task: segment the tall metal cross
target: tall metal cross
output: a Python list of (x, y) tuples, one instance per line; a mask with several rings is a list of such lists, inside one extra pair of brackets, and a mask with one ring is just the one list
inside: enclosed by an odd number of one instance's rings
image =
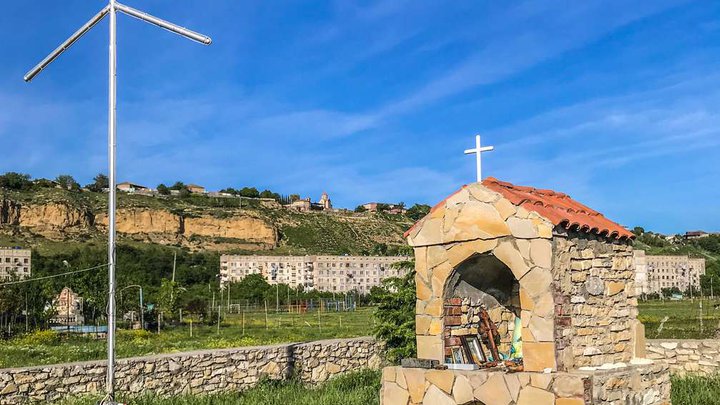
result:
[(466, 154), (476, 154), (476, 162), (477, 178), (477, 182), (482, 182), (482, 177), (481, 156), (482, 152), (486, 152), (494, 150), (494, 146), (490, 146), (482, 147), (481, 144), (481, 139), (480, 135), (476, 135), (476, 147), (473, 149), (468, 149), (463, 152)]
[(29, 82), (87, 32), (102, 20), (105, 16), (109, 15), (109, 64), (108, 68), (109, 78), (108, 107), (108, 154), (109, 176), (109, 195), (108, 212), (109, 216), (108, 239), (108, 316), (107, 349), (108, 361), (106, 383), (106, 395), (101, 404), (115, 404), (114, 380), (115, 362), (115, 330), (116, 326), (115, 287), (116, 253), (116, 103), (116, 16), (118, 11), (207, 46), (212, 42), (209, 37), (182, 27), (122, 4), (114, 0), (108, 0), (108, 4), (79, 29), (24, 76), (24, 81)]

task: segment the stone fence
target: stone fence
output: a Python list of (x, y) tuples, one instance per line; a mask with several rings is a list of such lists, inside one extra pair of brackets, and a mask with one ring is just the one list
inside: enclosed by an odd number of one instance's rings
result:
[[(365, 368), (378, 369), (382, 364), (384, 346), (370, 337), (317, 341), (309, 343), (197, 351), (131, 358), (118, 360), (116, 367), (116, 391), (133, 395), (150, 391), (159, 395), (174, 395), (184, 393), (211, 393), (223, 391), (239, 391), (252, 387), (263, 377), (271, 379), (286, 379), (296, 375), (301, 381), (312, 384), (324, 381), (336, 374)], [(13, 404), (33, 402), (46, 403), (56, 401), (67, 396), (78, 396), (102, 393), (107, 365), (104, 361), (83, 362), (10, 369), (0, 369), (0, 404)]]
[(699, 340), (687, 339), (672, 340), (668, 339), (659, 339), (657, 340), (647, 340), (646, 348), (647, 350), (646, 356), (651, 359), (660, 359), (664, 360), (669, 364), (671, 372), (675, 374), (695, 373), (706, 374), (711, 374), (720, 371), (720, 340), (710, 339)]

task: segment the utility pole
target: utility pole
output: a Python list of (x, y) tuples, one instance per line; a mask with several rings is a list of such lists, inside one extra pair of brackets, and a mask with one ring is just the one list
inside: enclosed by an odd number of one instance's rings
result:
[(194, 41), (207, 45), (211, 43), (210, 38), (120, 3), (115, 0), (108, 0), (108, 4), (25, 75), (24, 80), (29, 82), (86, 33), (101, 21), (105, 16), (109, 16), (108, 63), (108, 158), (109, 177), (108, 214), (108, 308), (107, 355), (108, 361), (106, 379), (106, 394), (100, 403), (106, 405), (116, 404), (114, 390), (116, 313), (115, 290), (116, 255), (116, 161), (117, 79), (117, 45), (117, 24), (116, 19), (118, 11), (156, 26), (160, 27)]

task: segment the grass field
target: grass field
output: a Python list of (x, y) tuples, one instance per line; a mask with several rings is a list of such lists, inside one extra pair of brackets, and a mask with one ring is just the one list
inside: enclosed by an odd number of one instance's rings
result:
[[(223, 348), (318, 340), (323, 339), (365, 336), (372, 334), (372, 308), (362, 308), (352, 312), (321, 312), (319, 319), (317, 312), (301, 314), (268, 312), (267, 325), (264, 312), (254, 312), (246, 313), (243, 327), (242, 315), (230, 314), (222, 321), (219, 333), (216, 325), (210, 326), (193, 323), (193, 337), (190, 337), (190, 326), (187, 322), (181, 326), (162, 329), (160, 333), (142, 331), (120, 330), (117, 335), (116, 350), (118, 358), (202, 349)], [(106, 357), (106, 347), (105, 340), (88, 337), (60, 337), (52, 333), (39, 332), (0, 344), (0, 368), (102, 359)]]
[[(380, 378), (380, 372), (366, 370), (341, 375), (317, 387), (306, 387), (294, 381), (286, 382), (276, 382), (266, 381), (251, 389), (241, 393), (233, 393), (204, 396), (182, 396), (167, 398), (159, 398), (151, 396), (146, 396), (134, 398), (115, 398), (123, 401), (127, 401), (134, 405), (301, 405), (373, 405), (379, 403)], [(99, 398), (83, 398), (79, 399), (66, 400), (62, 405), (94, 405)]]
[(720, 325), (720, 307), (716, 310), (715, 307), (720, 305), (720, 299), (712, 300), (691, 299), (680, 301), (655, 301), (639, 302), (639, 318), (645, 326), (646, 337), (650, 339), (664, 338), (681, 339), (693, 339), (712, 338)]
[(672, 377), (672, 388), (671, 399), (673, 405), (720, 405), (720, 374), (713, 376), (698, 376)]

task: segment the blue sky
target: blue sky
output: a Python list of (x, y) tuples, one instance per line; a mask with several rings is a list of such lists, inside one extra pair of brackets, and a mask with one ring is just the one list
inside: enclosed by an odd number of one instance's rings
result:
[[(464, 184), (474, 181), (474, 160), (461, 152), (473, 145), (476, 132), (497, 149), (484, 155), (484, 174), (519, 184), (563, 191), (624, 225), (639, 225), (667, 233), (693, 229), (720, 230), (720, 3), (707, 1), (548, 1), (506, 2), (476, 1), (284, 1), (186, 0), (181, 2), (128, 0), (127, 4), (213, 36), (214, 43), (206, 48), (123, 15), (119, 15), (119, 146), (118, 178), (150, 185), (178, 180), (202, 184), (209, 188), (253, 186), (318, 198), (322, 191), (328, 191), (336, 206), (351, 207), (370, 200), (434, 203)], [(85, 184), (98, 172), (106, 172), (107, 20), (99, 25), (30, 84), (21, 81), (24, 73), (104, 5), (103, 1), (71, 0), (61, 1), (5, 2), (0, 24), (0, 143), (12, 151), (1, 155), (0, 171), (22, 171), (42, 178), (68, 172)]]

